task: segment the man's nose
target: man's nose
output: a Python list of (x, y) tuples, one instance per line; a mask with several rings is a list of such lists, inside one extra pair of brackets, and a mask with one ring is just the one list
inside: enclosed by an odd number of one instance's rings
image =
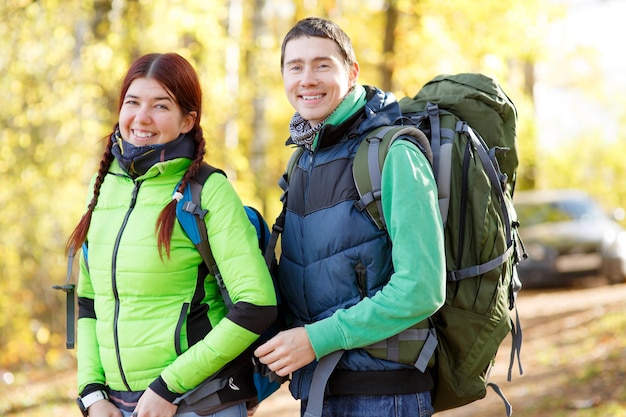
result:
[(317, 84), (318, 81), (317, 76), (313, 68), (308, 68), (308, 67), (303, 70), (301, 82), (302, 85), (313, 85)]

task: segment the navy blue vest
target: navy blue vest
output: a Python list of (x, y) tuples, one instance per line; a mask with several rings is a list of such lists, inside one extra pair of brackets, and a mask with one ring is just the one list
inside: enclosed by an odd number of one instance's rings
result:
[(311, 323), (332, 315), (335, 310), (350, 307), (366, 295), (371, 296), (387, 282), (392, 272), (390, 242), (385, 231), (378, 230), (366, 213), (357, 210), (353, 203), (359, 198), (352, 174), (352, 161), (360, 140), (356, 138), (343, 141), (333, 146), (313, 152), (304, 152), (292, 173), (290, 179), (285, 226), (282, 236), (282, 255), (280, 261), (280, 287), (298, 324)]

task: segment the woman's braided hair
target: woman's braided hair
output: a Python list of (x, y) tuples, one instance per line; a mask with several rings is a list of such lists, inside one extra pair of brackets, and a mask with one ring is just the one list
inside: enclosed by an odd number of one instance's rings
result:
[[(205, 155), (205, 141), (200, 123), (202, 111), (202, 94), (198, 77), (196, 72), (189, 62), (179, 55), (174, 53), (158, 54), (154, 53), (142, 56), (132, 64), (125, 77), (120, 91), (118, 113), (121, 108), (128, 89), (133, 81), (138, 78), (152, 78), (161, 84), (172, 96), (180, 107), (184, 115), (195, 112), (194, 127), (187, 133), (193, 138), (196, 145), (196, 151), (193, 162), (185, 174), (177, 191), (182, 193), (189, 182), (199, 171)], [(106, 144), (94, 185), (92, 199), (88, 205), (87, 210), (70, 236), (66, 246), (66, 252), (73, 255), (76, 251), (86, 240), (93, 212), (97, 204), (102, 184), (114, 158), (112, 151), (113, 143), (108, 135), (104, 138)], [(168, 257), (170, 253), (171, 237), (176, 219), (176, 200), (171, 200), (160, 213), (155, 226), (160, 254), (164, 248)]]

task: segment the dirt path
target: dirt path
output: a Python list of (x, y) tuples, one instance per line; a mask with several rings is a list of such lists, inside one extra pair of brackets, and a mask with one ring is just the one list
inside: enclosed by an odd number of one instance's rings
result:
[[(546, 355), (558, 355), (553, 346), (556, 340), (568, 332), (584, 332), (586, 324), (595, 318), (612, 311), (624, 311), (626, 304), (626, 284), (607, 286), (602, 280), (589, 278), (579, 280), (572, 288), (553, 290), (522, 290), (518, 300), (518, 309), (523, 330), (522, 363), (525, 375), (520, 376), (515, 367), (512, 382), (506, 382), (510, 353), (510, 343), (506, 340), (499, 350), (490, 380), (500, 386), (515, 410), (521, 410), (535, 398), (540, 398), (544, 391), (553, 390), (560, 391), (559, 385), (576, 366), (576, 358), (560, 359), (570, 364), (555, 368), (546, 364)], [(442, 417), (501, 417), (505, 415), (502, 400), (490, 389), (484, 399), (460, 408), (436, 414)], [(284, 386), (280, 391), (262, 403), (254, 417), (299, 417), (299, 403), (293, 400)], [(572, 408), (581, 407), (596, 400), (595, 398), (572, 398)]]
[[(506, 381), (511, 346), (508, 341), (503, 344), (497, 356), (490, 380), (500, 386), (513, 406), (514, 414), (535, 417), (554, 417), (549, 406), (547, 412), (532, 411), (531, 404), (560, 397), (567, 398), (569, 402), (566, 407), (573, 410), (562, 415), (578, 415), (575, 409), (585, 408), (611, 398), (620, 398), (622, 406), (626, 381), (626, 371), (623, 364), (626, 353), (622, 337), (615, 341), (597, 340), (588, 337), (590, 326), (598, 318), (610, 312), (624, 312), (626, 305), (626, 284), (609, 286), (601, 280), (586, 279), (569, 289), (535, 291), (523, 290), (518, 300), (518, 307), (523, 330), (522, 362), (525, 373), (522, 377), (514, 371), (512, 383)], [(0, 415), (8, 415), (12, 417), (63, 417), (79, 415), (74, 403), (75, 371), (69, 365), (67, 370), (53, 374), (42, 374), (34, 369), (16, 376), (15, 384), (5, 385), (0, 380)], [(437, 414), (442, 417), (504, 417), (504, 408), (499, 397), (489, 389), (484, 399), (460, 408)], [(254, 417), (299, 417), (299, 403), (293, 400), (285, 387), (262, 403)], [(604, 383), (606, 378), (596, 378), (591, 386), (568, 383), (578, 377), (576, 373), (588, 363), (596, 363), (603, 367), (615, 362), (605, 362), (607, 351), (617, 352), (617, 378)], [(576, 346), (579, 354), (574, 357), (565, 357), (563, 353), (569, 345)], [(619, 414), (609, 413), (612, 417), (626, 416), (621, 405)], [(12, 408), (13, 413), (5, 413)]]

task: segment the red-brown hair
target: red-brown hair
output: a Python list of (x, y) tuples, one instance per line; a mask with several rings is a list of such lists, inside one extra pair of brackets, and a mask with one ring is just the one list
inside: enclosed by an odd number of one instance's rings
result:
[[(196, 152), (193, 162), (185, 174), (178, 191), (182, 192), (191, 178), (195, 176), (199, 170), (205, 154), (205, 143), (200, 123), (202, 111), (202, 94), (199, 79), (195, 70), (187, 60), (175, 53), (167, 53), (163, 54), (153, 53), (142, 56), (131, 65), (122, 83), (119, 99), (118, 112), (121, 108), (127, 91), (134, 80), (140, 78), (151, 78), (160, 83), (171, 95), (181, 109), (183, 116), (195, 111), (194, 126), (187, 134), (193, 138), (196, 144)], [(107, 134), (106, 139), (107, 143), (99, 167), (94, 186), (92, 199), (88, 205), (87, 210), (70, 236), (66, 246), (66, 252), (73, 254), (85, 242), (89, 228), (93, 211), (96, 207), (102, 184), (114, 158), (112, 151), (112, 142)], [(170, 250), (171, 236), (176, 219), (176, 201), (172, 200), (162, 210), (155, 226), (158, 241), (159, 253), (164, 249), (169, 257)]]

